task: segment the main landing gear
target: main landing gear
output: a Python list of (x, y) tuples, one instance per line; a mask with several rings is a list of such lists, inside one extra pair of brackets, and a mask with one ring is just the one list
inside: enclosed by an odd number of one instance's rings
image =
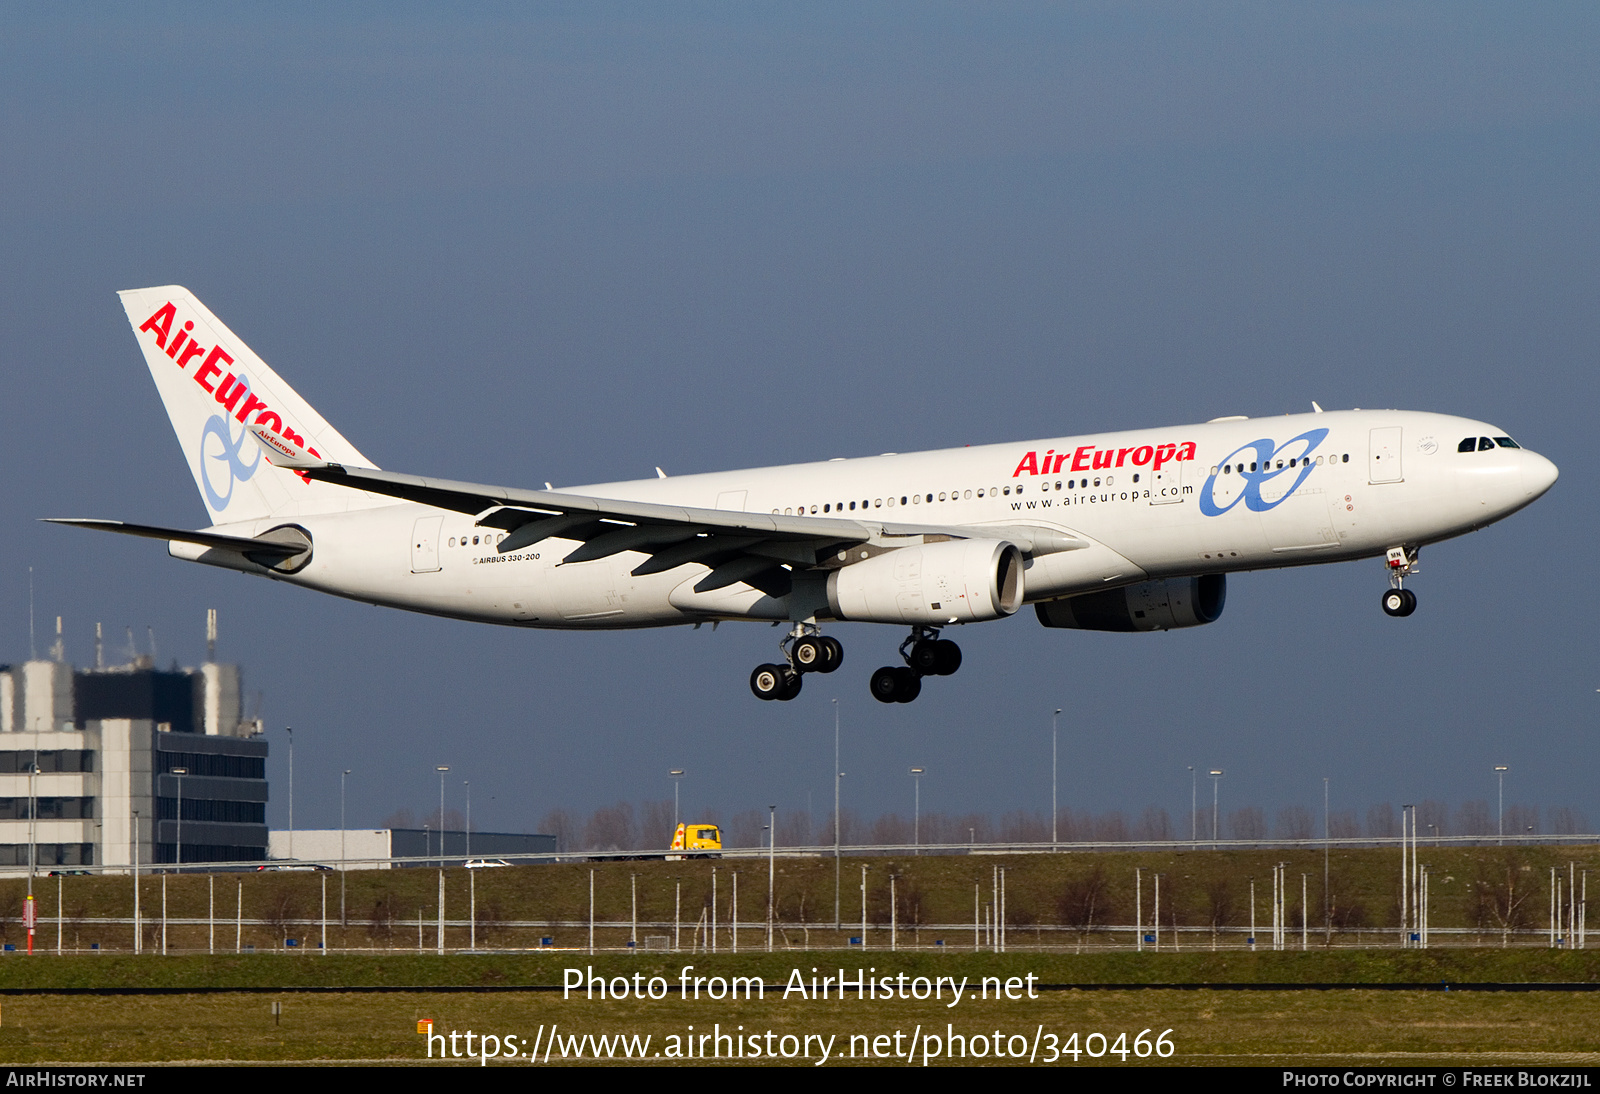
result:
[(820, 634), (815, 624), (796, 624), (791, 633), (779, 643), (785, 660), (782, 664), (771, 663), (760, 665), (751, 673), (750, 688), (759, 699), (789, 701), (798, 696), (801, 690), (803, 674), (811, 672), (832, 673), (842, 664), (843, 648), (839, 640)]
[(909, 703), (920, 695), (922, 677), (951, 675), (959, 669), (962, 659), (960, 648), (955, 642), (938, 638), (938, 628), (918, 626), (900, 646), (899, 653), (906, 663), (904, 667), (886, 666), (877, 670), (871, 677), (870, 688), (873, 697), (884, 703)]
[(1382, 596), (1382, 610), (1391, 617), (1405, 617), (1413, 613), (1417, 605), (1417, 597), (1411, 590), (1403, 588), (1403, 579), (1418, 570), (1418, 549), (1413, 547), (1394, 547), (1387, 552), (1386, 558), (1391, 588)]

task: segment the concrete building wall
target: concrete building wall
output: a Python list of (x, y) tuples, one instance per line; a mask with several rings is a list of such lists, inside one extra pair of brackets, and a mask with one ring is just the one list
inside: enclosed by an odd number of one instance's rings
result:
[(241, 677), (238, 665), (207, 663), (201, 666), (203, 732), (207, 735), (241, 736)]
[[(312, 862), (338, 868), (341, 861), (341, 830), (297, 830), (292, 833), (293, 853), (290, 852), (290, 833), (284, 829), (269, 833), (268, 859), (281, 860), (294, 859), (303, 862)], [(350, 869), (390, 869), (388, 859), (391, 854), (391, 830), (370, 830), (360, 829), (343, 831), (343, 855)], [(356, 860), (384, 860), (379, 862)]]
[(71, 666), (62, 661), (28, 661), (22, 666), (23, 692), (21, 716), (16, 720), (16, 731), (25, 732), (58, 730), (64, 725), (70, 726), (74, 719), (73, 686), (73, 671)]
[[(149, 720), (107, 719), (88, 724), (97, 728), (101, 746), (98, 771), (102, 809), (101, 863), (108, 866), (131, 866), (134, 861), (136, 840), (138, 862), (147, 865), (152, 862), (154, 825), (153, 810), (152, 737), (155, 728)], [(136, 834), (132, 814), (137, 802), (141, 808)]]

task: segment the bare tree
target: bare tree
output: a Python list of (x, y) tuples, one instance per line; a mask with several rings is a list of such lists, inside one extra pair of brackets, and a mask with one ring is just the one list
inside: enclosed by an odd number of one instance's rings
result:
[(1080, 950), (1085, 935), (1094, 928), (1098, 916), (1103, 917), (1106, 913), (1106, 902), (1107, 885), (1104, 868), (1097, 864), (1087, 873), (1071, 879), (1063, 886), (1057, 900), (1058, 910), (1062, 924), (1078, 930)]
[(1311, 838), (1313, 829), (1312, 819), (1309, 811), (1302, 806), (1290, 806), (1279, 810), (1276, 820), (1276, 838), (1303, 840)]
[(1417, 834), (1421, 837), (1449, 835), (1448, 822), (1448, 808), (1444, 803), (1429, 799), (1417, 804), (1416, 815)]
[(1232, 812), (1228, 815), (1228, 826), (1233, 838), (1237, 840), (1261, 840), (1266, 838), (1266, 824), (1264, 814), (1260, 807), (1248, 806)]
[(791, 847), (810, 846), (813, 841), (811, 819), (805, 811), (792, 810), (779, 813), (778, 821), (777, 845)]
[(1328, 833), (1331, 839), (1350, 839), (1359, 837), (1361, 833), (1361, 828), (1354, 811), (1347, 810), (1329, 814), (1328, 822)]
[(623, 851), (636, 849), (637, 832), (632, 804), (618, 801), (614, 806), (596, 809), (584, 827), (583, 842), (585, 849), (595, 851)]
[(1552, 834), (1567, 835), (1586, 833), (1588, 830), (1586, 818), (1582, 812), (1571, 807), (1561, 807), (1551, 811), (1550, 828)]
[(576, 821), (566, 809), (557, 808), (546, 813), (540, 824), (543, 834), (554, 835), (556, 842), (556, 851), (567, 852), (575, 848), (577, 833)]
[(1212, 932), (1212, 947), (1215, 951), (1218, 932), (1222, 926), (1227, 925), (1231, 922), (1234, 906), (1234, 899), (1229, 882), (1225, 879), (1215, 879), (1206, 886), (1207, 913)]
[(1389, 838), (1398, 837), (1400, 833), (1395, 811), (1391, 803), (1380, 803), (1369, 808), (1366, 821), (1367, 827), (1367, 836), (1375, 838)]
[(1537, 879), (1524, 879), (1523, 874), (1532, 872), (1518, 855), (1508, 855), (1501, 863), (1481, 869), (1473, 885), (1475, 922), (1481, 927), (1499, 929), (1502, 935), (1502, 947), (1507, 946), (1509, 933), (1527, 926), (1529, 917), (1525, 904), (1538, 887)]
[(1479, 799), (1466, 801), (1457, 809), (1454, 824), (1454, 831), (1462, 835), (1483, 836), (1492, 835), (1496, 832), (1494, 818), (1487, 801)]
[(1539, 811), (1537, 807), (1514, 804), (1506, 808), (1504, 819), (1505, 834), (1522, 836), (1540, 833)]
[(671, 843), (674, 833), (672, 800), (663, 800), (643, 802), (640, 809), (640, 828), (638, 846), (644, 849), (666, 848)]
[(368, 918), (367, 931), (369, 937), (375, 941), (387, 943), (392, 940), (394, 919), (393, 902), (389, 895), (385, 894), (376, 901)]
[(1170, 841), (1173, 837), (1173, 828), (1170, 816), (1164, 808), (1150, 806), (1145, 809), (1135, 829), (1134, 833), (1136, 840), (1161, 841)]
[(1096, 818), (1094, 824), (1094, 837), (1097, 841), (1108, 842), (1125, 842), (1129, 839), (1127, 817), (1121, 811), (1112, 811)]
[(884, 845), (908, 845), (912, 842), (913, 834), (912, 821), (897, 814), (887, 814), (879, 816), (873, 825), (868, 838), (869, 843)]

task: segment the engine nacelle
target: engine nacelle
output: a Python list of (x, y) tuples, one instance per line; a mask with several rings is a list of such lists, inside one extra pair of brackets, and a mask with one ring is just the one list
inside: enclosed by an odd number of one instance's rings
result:
[(1165, 630), (1214, 622), (1222, 614), (1226, 595), (1226, 578), (1222, 573), (1202, 576), (1159, 580), (1036, 604), (1036, 613), (1045, 627), (1127, 632)]
[(992, 620), (1016, 613), (1023, 599), (1023, 558), (1019, 547), (1000, 540), (964, 539), (900, 548), (841, 568), (828, 576), (827, 593), (830, 610), (839, 620), (936, 625)]

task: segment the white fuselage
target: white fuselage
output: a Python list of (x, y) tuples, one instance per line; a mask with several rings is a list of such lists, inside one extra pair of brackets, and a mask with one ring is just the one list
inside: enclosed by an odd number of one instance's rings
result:
[[(1503, 431), (1481, 422), (1437, 414), (1390, 411), (1346, 411), (1244, 420), (584, 486), (569, 491), (602, 498), (751, 512), (813, 515), (873, 523), (935, 525), (981, 536), (983, 527), (1030, 526), (1067, 532), (1091, 546), (1030, 557), (1025, 574), (1025, 598), (1034, 602), (1161, 578), (1355, 559), (1462, 535), (1506, 516), (1543, 494), (1557, 478), (1554, 464), (1531, 451), (1498, 443), (1483, 451), (1459, 452), (1464, 438), (1504, 438)], [(368, 509), (294, 518), (315, 541), (311, 564), (279, 579), (362, 601), (475, 621), (557, 628), (622, 628), (744, 618), (810, 620), (818, 613), (815, 599), (767, 597), (741, 583), (703, 595), (692, 589), (709, 567), (693, 562), (659, 574), (631, 577), (646, 555), (630, 551), (589, 562), (559, 563), (577, 544), (555, 537), (507, 554), (496, 553), (493, 528), (479, 527), (474, 517), (408, 502)], [(218, 529), (252, 537), (284, 521), (264, 519)], [(173, 542), (173, 555), (210, 562), (202, 548)]]

